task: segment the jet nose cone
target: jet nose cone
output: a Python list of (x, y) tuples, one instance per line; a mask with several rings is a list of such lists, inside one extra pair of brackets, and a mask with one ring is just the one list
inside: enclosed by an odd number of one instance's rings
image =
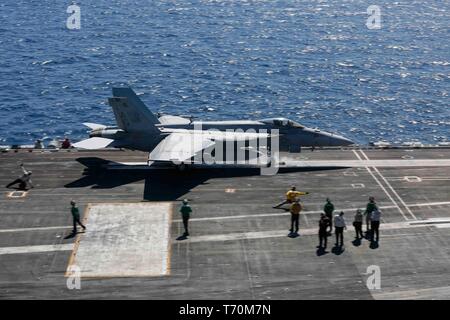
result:
[(346, 146), (353, 145), (354, 143), (354, 142), (344, 137), (340, 136), (334, 136), (330, 139), (334, 139), (333, 144), (335, 144), (337, 146)]
[(329, 145), (332, 146), (346, 146), (353, 145), (354, 143), (354, 142), (342, 136), (330, 133), (327, 133), (327, 134), (329, 141)]

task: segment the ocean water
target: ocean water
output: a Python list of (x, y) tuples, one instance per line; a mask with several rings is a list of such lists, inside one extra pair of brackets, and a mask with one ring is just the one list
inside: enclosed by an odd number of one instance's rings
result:
[(368, 1), (359, 0), (298, 1), (294, 0), (85, 0), (77, 2), (81, 9), (81, 30), (66, 29), (67, 9), (72, 1), (28, 0), (1, 0), (0, 9), (0, 144), (28, 144), (39, 138), (48, 139), (67, 136), (76, 141), (87, 137), (87, 129), (80, 124), (87, 121), (108, 124), (115, 124), (112, 111), (106, 102), (113, 86), (128, 85), (134, 88), (152, 111), (170, 114), (191, 115), (203, 119), (248, 119), (284, 116), (309, 126), (340, 133), (362, 144), (382, 140), (397, 143), (412, 141), (435, 143), (448, 141), (450, 130), (450, 1), (434, 0), (372, 1), (381, 8), (381, 30), (371, 30), (366, 27)]

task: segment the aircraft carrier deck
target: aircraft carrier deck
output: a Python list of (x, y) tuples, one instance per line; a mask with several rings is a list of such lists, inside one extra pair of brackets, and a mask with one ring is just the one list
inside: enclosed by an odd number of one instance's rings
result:
[[(345, 149), (315, 150), (289, 155), (303, 162), (298, 168), (272, 176), (259, 176), (259, 170), (236, 169), (194, 170), (190, 171), (130, 169), (100, 169), (105, 160), (121, 162), (146, 162), (146, 153), (116, 150), (104, 151), (50, 150), (11, 150), (0, 154), (1, 189), (0, 212), (0, 298), (5, 299), (240, 299), (450, 299), (450, 148), (436, 148)], [(318, 254), (317, 222), (326, 197), (330, 197), (338, 210), (346, 213), (348, 229), (345, 234), (345, 251), (333, 250), (334, 236), (329, 238), (328, 253)], [(354, 242), (353, 218), (356, 208), (364, 208), (370, 195), (374, 195), (383, 213), (379, 246), (371, 246), (369, 241)], [(311, 193), (302, 198), (305, 208), (300, 221), (300, 238), (287, 237), (290, 223), (289, 212), (271, 207), (282, 200), (291, 185)], [(24, 193), (5, 188), (6, 184), (17, 178), (21, 161), (33, 174), (34, 189)], [(70, 238), (71, 219), (69, 202), (72, 198), (77, 201), (87, 227), (86, 232)], [(189, 239), (177, 241), (183, 230), (178, 210), (183, 198), (189, 198), (193, 209)], [(368, 266), (380, 266), (381, 289), (367, 288)], [(82, 274), (81, 289), (69, 290), (67, 268)], [(380, 160), (392, 166), (356, 166), (354, 160)], [(336, 161), (340, 161), (343, 167), (336, 167)]]

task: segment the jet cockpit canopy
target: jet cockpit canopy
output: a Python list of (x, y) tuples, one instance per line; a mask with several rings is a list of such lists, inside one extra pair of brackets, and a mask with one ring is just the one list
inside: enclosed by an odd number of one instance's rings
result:
[(277, 127), (289, 127), (304, 128), (304, 126), (294, 121), (284, 118), (271, 118), (269, 119), (264, 119), (260, 121), (263, 122), (263, 123), (273, 125)]

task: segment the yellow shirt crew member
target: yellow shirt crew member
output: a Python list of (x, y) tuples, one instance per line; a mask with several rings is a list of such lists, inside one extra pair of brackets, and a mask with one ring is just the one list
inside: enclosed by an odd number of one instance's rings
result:
[(286, 194), (286, 199), (277, 205), (272, 208), (279, 208), (285, 204), (290, 204), (296, 201), (299, 196), (307, 195), (310, 193), (308, 192), (301, 192), (296, 190), (296, 187), (293, 186)]
[(291, 206), (290, 210), (291, 214), (291, 227), (289, 231), (294, 235), (298, 235), (299, 225), (299, 215), (302, 209), (302, 205), (301, 204), (297, 199)]
[(308, 192), (303, 192), (291, 190), (289, 190), (286, 194), (286, 200), (291, 201), (289, 202), (294, 202), (298, 196), (308, 195)]

